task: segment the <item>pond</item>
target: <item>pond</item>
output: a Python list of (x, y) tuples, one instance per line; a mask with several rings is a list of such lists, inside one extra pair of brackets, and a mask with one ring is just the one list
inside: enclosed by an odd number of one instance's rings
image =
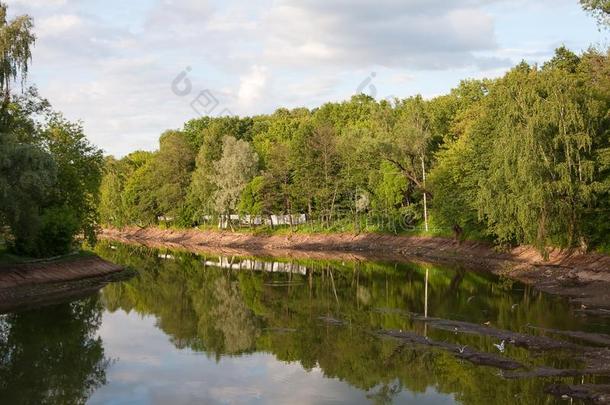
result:
[(137, 274), (128, 281), (110, 284), (92, 297), (0, 317), (0, 403), (40, 404), (204, 403), (208, 404), (319, 403), (516, 404), (567, 403), (544, 392), (550, 384), (608, 384), (608, 378), (593, 374), (558, 377), (519, 375), (520, 370), (577, 370), (585, 367), (582, 359), (569, 353), (575, 344), (598, 349), (604, 342), (591, 342), (589, 338), (610, 335), (609, 319), (586, 316), (564, 299), (544, 294), (523, 285), (476, 271), (423, 264), (266, 259), (213, 256), (104, 242), (95, 249), (103, 258), (133, 268)]

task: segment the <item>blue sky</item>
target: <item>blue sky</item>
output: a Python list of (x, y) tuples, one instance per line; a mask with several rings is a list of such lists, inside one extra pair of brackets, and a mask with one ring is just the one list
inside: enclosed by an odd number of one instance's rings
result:
[[(608, 47), (608, 31), (599, 31), (594, 20), (581, 10), (577, 0), (264, 0), (260, 1), (168, 0), (8, 0), (10, 15), (27, 13), (33, 17), (38, 37), (29, 82), (38, 86), (42, 95), (71, 120), (82, 120), (89, 138), (108, 153), (121, 156), (135, 149), (155, 149), (160, 132), (170, 128), (180, 128), (185, 121), (202, 113), (211, 115), (230, 114), (248, 115), (273, 112), (278, 107), (318, 106), (324, 102), (348, 99), (359, 87), (378, 98), (405, 97), (419, 93), (427, 97), (443, 94), (466, 78), (496, 77), (521, 60), (539, 64), (550, 57), (554, 49), (563, 44), (578, 52), (591, 46)], [(184, 80), (172, 87), (175, 78), (187, 69), (188, 89)]]

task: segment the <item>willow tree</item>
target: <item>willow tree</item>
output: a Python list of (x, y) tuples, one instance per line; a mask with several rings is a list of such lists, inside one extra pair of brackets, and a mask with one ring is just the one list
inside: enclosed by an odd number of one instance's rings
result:
[[(563, 69), (553, 67), (543, 70), (522, 64), (510, 72), (491, 89), (480, 129), (484, 129), (477, 136), (488, 140), (480, 143), (482, 151), (488, 158), (485, 176), (481, 177), (477, 205), (481, 216), (486, 222), (489, 230), (502, 242), (532, 243), (542, 249), (547, 246), (571, 246), (582, 234), (580, 227), (582, 213), (592, 198), (594, 166), (591, 147), (593, 131), (590, 113), (592, 99), (577, 77)], [(488, 133), (489, 123), (493, 123), (492, 130)]]
[(27, 76), (29, 66), (32, 56), (31, 49), (35, 41), (35, 36), (32, 31), (33, 27), (32, 19), (27, 15), (19, 16), (10, 21), (7, 20), (7, 5), (0, 2), (0, 91), (3, 93), (5, 105), (10, 97), (11, 85), (17, 81), (23, 85)]
[(16, 103), (10, 115), (5, 112), (10, 100), (11, 84), (16, 81), (24, 82), (27, 75), (29, 63), (31, 59), (31, 48), (35, 39), (32, 30), (33, 26), (31, 18), (25, 14), (7, 22), (7, 5), (0, 2), (0, 92), (3, 98), (0, 114), (0, 203), (0, 225), (7, 223), (14, 228), (23, 230), (23, 235), (32, 235), (36, 227), (29, 219), (37, 210), (38, 201), (43, 200), (46, 192), (55, 179), (53, 164), (48, 154), (36, 147), (23, 142), (16, 133), (27, 131), (33, 128), (32, 122), (22, 105), (32, 101), (24, 99), (24, 103)]
[(610, 0), (579, 0), (583, 8), (597, 19), (600, 26), (606, 26), (610, 27)]

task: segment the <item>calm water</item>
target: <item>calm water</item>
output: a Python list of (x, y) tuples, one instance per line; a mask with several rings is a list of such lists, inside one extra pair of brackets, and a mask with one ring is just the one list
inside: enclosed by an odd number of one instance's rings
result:
[[(0, 403), (41, 404), (204, 403), (208, 404), (275, 403), (306, 404), (314, 403), (529, 404), (561, 402), (543, 393), (550, 382), (603, 382), (599, 377), (506, 379), (497, 368), (478, 366), (458, 358), (448, 351), (401, 343), (378, 335), (379, 330), (411, 331), (435, 341), (457, 343), (479, 351), (498, 353), (498, 339), (437, 329), (413, 318), (411, 314), (471, 322), (531, 334), (543, 333), (529, 326), (610, 333), (608, 319), (584, 317), (564, 300), (545, 295), (518, 284), (475, 272), (415, 264), (328, 262), (294, 262), (205, 256), (104, 243), (97, 248), (101, 256), (136, 269), (138, 275), (129, 281), (108, 285), (97, 295), (77, 301), (0, 317)], [(556, 352), (534, 353), (508, 344), (504, 355), (530, 366), (579, 366)]]

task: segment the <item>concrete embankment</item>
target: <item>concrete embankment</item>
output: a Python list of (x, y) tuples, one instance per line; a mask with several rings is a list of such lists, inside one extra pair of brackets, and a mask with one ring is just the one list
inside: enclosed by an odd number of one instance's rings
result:
[(0, 313), (2, 313), (65, 301), (74, 298), (91, 294), (109, 282), (122, 278), (126, 273), (121, 266), (103, 260), (95, 255), (85, 257), (70, 257), (58, 260), (6, 265), (0, 267)]

